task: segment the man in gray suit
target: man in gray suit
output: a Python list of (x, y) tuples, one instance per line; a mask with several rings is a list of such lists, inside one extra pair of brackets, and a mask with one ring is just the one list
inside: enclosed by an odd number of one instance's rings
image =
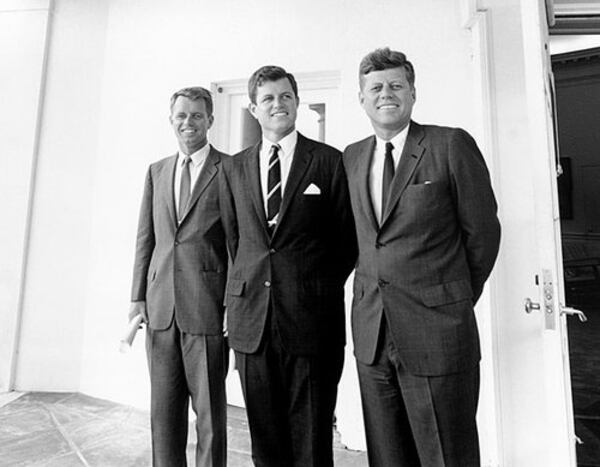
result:
[(226, 412), (225, 379), (228, 367), (228, 348), (223, 333), (224, 297), (227, 269), (226, 244), (219, 211), (217, 175), (224, 155), (207, 144), (207, 133), (213, 122), (213, 104), (209, 90), (199, 87), (181, 89), (172, 96), (170, 121), (178, 141), (178, 153), (152, 164), (147, 172), (139, 222), (134, 268), (130, 319), (140, 313), (147, 324), (146, 348), (150, 373), (152, 452), (154, 466), (185, 466), (188, 423), (188, 405), (190, 399), (197, 417), (196, 424), (197, 441), (196, 466), (226, 466)]
[(475, 418), (479, 391), (479, 337), (473, 308), (493, 267), (499, 249), (500, 227), (496, 214), (497, 207), (484, 159), (470, 135), (461, 129), (418, 124), (410, 119), (416, 96), (413, 67), (404, 54), (385, 48), (369, 53), (359, 65), (360, 101), (371, 122), (376, 134), (345, 148), (344, 157), (359, 245), (359, 256), (354, 285), (352, 324), (366, 430), (370, 466), (479, 466), (478, 436)]

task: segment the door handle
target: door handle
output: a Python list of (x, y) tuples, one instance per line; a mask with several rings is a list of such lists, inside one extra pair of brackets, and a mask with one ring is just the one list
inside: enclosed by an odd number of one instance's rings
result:
[(561, 315), (573, 316), (576, 314), (581, 322), (586, 322), (587, 318), (583, 311), (570, 307), (561, 305), (560, 307), (560, 311)]
[(524, 301), (525, 312), (529, 314), (530, 313), (535, 310), (540, 310), (540, 304), (532, 301), (528, 296)]

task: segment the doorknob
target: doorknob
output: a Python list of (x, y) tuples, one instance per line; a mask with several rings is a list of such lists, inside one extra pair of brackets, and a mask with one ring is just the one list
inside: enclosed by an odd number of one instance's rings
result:
[(532, 302), (532, 301), (528, 296), (524, 301), (524, 305), (526, 313), (530, 313), (535, 310), (540, 310), (540, 304), (538, 303)]
[(561, 305), (560, 307), (561, 315), (566, 315), (570, 316), (577, 315), (580, 321), (582, 322), (586, 322), (587, 318), (583, 311), (570, 307)]

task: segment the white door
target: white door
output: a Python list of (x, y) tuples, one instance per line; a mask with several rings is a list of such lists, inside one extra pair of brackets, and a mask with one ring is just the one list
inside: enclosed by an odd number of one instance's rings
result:
[[(503, 448), (505, 465), (550, 466), (575, 466), (575, 439), (571, 397), (570, 378), (564, 295), (556, 171), (554, 128), (553, 82), (548, 45), (547, 9), (544, 0), (530, 0), (521, 2), (527, 116), (529, 144), (519, 167), (513, 168), (528, 173), (531, 181), (533, 200), (533, 223), (535, 246), (527, 254), (528, 261), (534, 261), (534, 273), (529, 287), (520, 287), (514, 291), (526, 291), (525, 296), (517, 297), (523, 302), (522, 315), (516, 320), (524, 325), (505, 328), (522, 334), (523, 340), (517, 335), (500, 339), (506, 344), (523, 344), (521, 348), (499, 348), (499, 352), (510, 352), (518, 358), (511, 361), (513, 368), (502, 368), (501, 375), (507, 376), (510, 389), (504, 391), (503, 401), (512, 398), (503, 414), (505, 419)], [(507, 432), (515, 425), (518, 436)], [(511, 293), (510, 288), (504, 288), (503, 293)]]

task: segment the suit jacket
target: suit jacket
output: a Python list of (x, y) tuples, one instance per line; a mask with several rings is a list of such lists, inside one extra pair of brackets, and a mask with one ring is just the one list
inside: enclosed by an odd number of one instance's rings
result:
[(174, 178), (177, 155), (163, 159), (151, 165), (147, 173), (139, 221), (132, 287), (132, 301), (146, 300), (150, 328), (156, 330), (166, 329), (171, 323), (174, 315), (180, 330), (194, 334), (217, 335), (223, 332), (223, 301), (227, 270), (227, 253), (224, 233), (219, 211), (217, 174), (220, 169), (222, 159), (229, 157), (211, 147), (209, 153), (193, 188), (186, 212), (178, 226), (174, 197)]
[(383, 314), (387, 319), (390, 333), (404, 365), (414, 375), (445, 375), (471, 368), (480, 360), (479, 338), (473, 308), (492, 269), (499, 248), (500, 228), (496, 213), (497, 207), (485, 162), (472, 137), (462, 129), (423, 125), (411, 122), (406, 142), (392, 184), (380, 226), (373, 212), (368, 183), (375, 142), (372, 136), (347, 147), (344, 156), (359, 244), (359, 258), (355, 277), (352, 311), (352, 325), (356, 359), (370, 365), (374, 360)]
[[(340, 151), (299, 135), (284, 193), (277, 225), (271, 237), (268, 231), (260, 183), (259, 160), (260, 143), (224, 161), (220, 177), (220, 200), (229, 249), (232, 259), (226, 294), (230, 346), (239, 352), (252, 353), (257, 350), (266, 327), (269, 307), (286, 351), (296, 355), (315, 355), (324, 348), (332, 346), (344, 347), (345, 341), (344, 283), (355, 262), (356, 256), (356, 241), (346, 178)], [(312, 183), (320, 189), (320, 194), (303, 194)]]

